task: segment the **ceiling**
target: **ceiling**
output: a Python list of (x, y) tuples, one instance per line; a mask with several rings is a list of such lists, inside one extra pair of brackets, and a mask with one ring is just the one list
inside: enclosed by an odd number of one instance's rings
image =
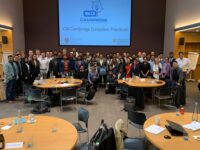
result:
[(181, 32), (186, 33), (190, 32), (188, 33), (195, 33), (193, 32), (198, 33), (200, 33), (200, 27), (196, 28), (190, 29), (183, 31), (179, 31)]

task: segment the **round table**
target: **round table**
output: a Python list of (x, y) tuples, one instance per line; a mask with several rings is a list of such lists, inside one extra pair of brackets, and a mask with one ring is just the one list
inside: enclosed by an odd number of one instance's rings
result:
[(128, 91), (129, 96), (131, 96), (135, 97), (136, 101), (136, 106), (139, 108), (144, 109), (144, 93), (143, 88), (151, 88), (152, 98), (153, 103), (155, 100), (155, 88), (160, 87), (165, 85), (165, 81), (159, 80), (158, 79), (144, 78), (134, 77), (136, 78), (130, 78), (123, 80), (118, 80), (118, 84), (125, 84), (129, 86), (130, 87), (129, 89), (129, 93)]
[[(5, 139), (5, 143), (22, 142), (24, 142), (23, 148), (19, 150), (26, 149), (28, 149), (28, 143), (32, 143), (33, 145), (33, 149), (42, 150), (69, 150), (73, 149), (76, 144), (78, 138), (78, 134), (77, 131), (73, 125), (67, 121), (59, 118), (46, 116), (35, 116), (36, 122), (33, 124), (26, 123), (22, 124), (23, 130), (24, 131), (20, 133), (16, 133), (17, 125), (13, 125), (10, 129), (6, 130), (2, 130)], [(14, 119), (12, 118), (8, 118), (4, 119), (1, 119), (0, 122), (5, 124), (3, 126), (8, 124)], [(24, 118), (28, 119), (28, 116)], [(52, 129), (56, 131), (52, 132)]]
[[(162, 150), (199, 150), (200, 148), (200, 141), (194, 140), (193, 137), (195, 135), (200, 135), (200, 130), (196, 131), (192, 131), (184, 128), (188, 133), (189, 140), (187, 141), (186, 141), (182, 138), (184, 137), (172, 136), (170, 134), (167, 129), (159, 134), (157, 135), (152, 134), (145, 131), (144, 132), (148, 140), (154, 145), (158, 148)], [(167, 113), (163, 114), (159, 114), (155, 116), (150, 117), (145, 123), (144, 125), (144, 129), (150, 126), (151, 125), (155, 124), (155, 120), (156, 116), (159, 116), (160, 118), (160, 126), (165, 127), (166, 123), (167, 124), (166, 120), (169, 120), (177, 123), (181, 125), (183, 125), (188, 124), (192, 122), (192, 113), (186, 113), (183, 115), (176, 116), (176, 113)], [(171, 136), (171, 138), (172, 139), (165, 139), (164, 136), (167, 135)], [(200, 119), (200, 114), (199, 117)]]
[(53, 79), (53, 78), (51, 79), (47, 79), (35, 81), (33, 84), (35, 87), (40, 88), (47, 89), (51, 88), (62, 89), (60, 88), (75, 87), (80, 86), (82, 84), (82, 80), (78, 79), (70, 78), (57, 78)]
[(156, 79), (144, 78), (131, 78), (123, 80), (118, 80), (119, 85), (120, 84), (125, 83), (129, 86), (134, 87), (139, 87), (143, 88), (145, 87), (147, 88), (160, 87), (165, 85), (165, 81), (160, 80)]

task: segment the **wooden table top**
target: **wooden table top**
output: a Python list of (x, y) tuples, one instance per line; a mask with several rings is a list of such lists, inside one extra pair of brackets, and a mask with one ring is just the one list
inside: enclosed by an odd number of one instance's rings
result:
[[(5, 143), (20, 142), (24, 142), (23, 148), (19, 150), (29, 149), (27, 146), (31, 141), (33, 145), (33, 149), (42, 150), (69, 150), (73, 149), (76, 144), (78, 138), (78, 134), (77, 131), (73, 125), (67, 121), (59, 118), (46, 116), (35, 116), (36, 122), (33, 124), (26, 123), (22, 124), (23, 129), (23, 133), (16, 133), (17, 125), (13, 125), (10, 129), (6, 130), (2, 130), (5, 139)], [(4, 123), (3, 127), (4, 126), (10, 123), (13, 119), (14, 118), (8, 118), (4, 119), (1, 119), (0, 122)], [(53, 127), (54, 129), (55, 127), (56, 131), (57, 132), (52, 132)], [(28, 119), (28, 116), (24, 118)]]
[(165, 85), (165, 81), (155, 79), (145, 78), (131, 78), (123, 80), (118, 80), (119, 85), (120, 84), (125, 83), (129, 86), (136, 87), (149, 87), (147, 88), (154, 87), (160, 87)]
[(78, 79), (68, 78), (57, 78), (53, 79), (45, 79), (41, 81), (42, 80), (38, 81), (36, 81), (32, 84), (36, 87), (41, 88), (55, 88), (59, 89), (62, 88), (73, 87), (80, 86), (82, 84), (82, 80)]
[[(199, 150), (200, 148), (200, 141), (194, 140), (193, 137), (195, 135), (200, 135), (200, 130), (196, 131), (192, 131), (184, 128), (188, 133), (189, 140), (187, 141), (184, 140), (183, 137), (178, 137), (172, 136), (170, 134), (167, 129), (161, 133), (157, 135), (152, 134), (145, 131), (144, 132), (148, 140), (154, 145), (158, 148), (162, 150)], [(150, 126), (151, 125), (155, 124), (155, 120), (156, 116), (159, 116), (160, 118), (160, 126), (165, 127), (166, 123), (167, 124), (166, 120), (169, 120), (177, 123), (181, 125), (183, 125), (188, 124), (192, 122), (192, 113), (186, 113), (183, 115), (176, 116), (176, 113), (164, 113), (166, 114), (161, 114), (154, 116), (151, 117), (146, 121), (144, 125), (144, 129)], [(164, 136), (167, 135), (171, 136), (171, 137), (171, 139), (165, 139)], [(199, 117), (200, 119), (200, 114)]]

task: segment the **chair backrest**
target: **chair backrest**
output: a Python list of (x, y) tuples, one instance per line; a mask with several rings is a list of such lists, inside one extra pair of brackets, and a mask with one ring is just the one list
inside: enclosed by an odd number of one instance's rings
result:
[(66, 89), (62, 89), (61, 92), (61, 97), (75, 96), (76, 96), (76, 88), (64, 88)]
[(129, 110), (128, 113), (128, 120), (135, 124), (142, 125), (144, 125), (144, 123), (146, 120), (146, 115), (144, 113), (138, 112), (131, 110)]
[(159, 91), (159, 95), (162, 96), (171, 96), (172, 90), (171, 88), (161, 88)]
[(36, 89), (30, 88), (30, 91), (28, 97), (28, 101), (30, 102), (36, 99), (40, 99), (42, 95), (42, 93), (40, 89)]
[(89, 112), (85, 109), (81, 107), (79, 109), (78, 116), (78, 120), (84, 122), (86, 126), (87, 129), (88, 127), (88, 122), (89, 116)]

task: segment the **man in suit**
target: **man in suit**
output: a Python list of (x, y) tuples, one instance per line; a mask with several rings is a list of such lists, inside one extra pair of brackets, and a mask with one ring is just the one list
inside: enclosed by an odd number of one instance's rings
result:
[(10, 103), (14, 101), (15, 97), (15, 87), (16, 81), (18, 78), (18, 71), (17, 66), (14, 62), (13, 64), (13, 56), (11, 55), (8, 56), (8, 61), (4, 66), (5, 84), (6, 82), (6, 97), (8, 101), (9, 103), (10, 101)]
[(16, 88), (16, 94), (15, 92), (16, 96), (18, 96), (23, 93), (23, 89), (22, 85), (23, 87), (22, 82), (22, 72), (21, 59), (21, 55), (20, 54), (16, 54), (14, 57), (14, 59), (13, 63), (17, 66), (18, 74), (18, 79), (16, 81), (15, 88), (16, 86), (15, 90)]
[(177, 61), (174, 61), (173, 63), (173, 67), (170, 74), (170, 78), (172, 81), (172, 85), (171, 85), (175, 90), (176, 88), (174, 95), (175, 103), (178, 108), (181, 105), (185, 105), (186, 101), (186, 91), (184, 87), (185, 83), (183, 72), (182, 70), (178, 65)]

